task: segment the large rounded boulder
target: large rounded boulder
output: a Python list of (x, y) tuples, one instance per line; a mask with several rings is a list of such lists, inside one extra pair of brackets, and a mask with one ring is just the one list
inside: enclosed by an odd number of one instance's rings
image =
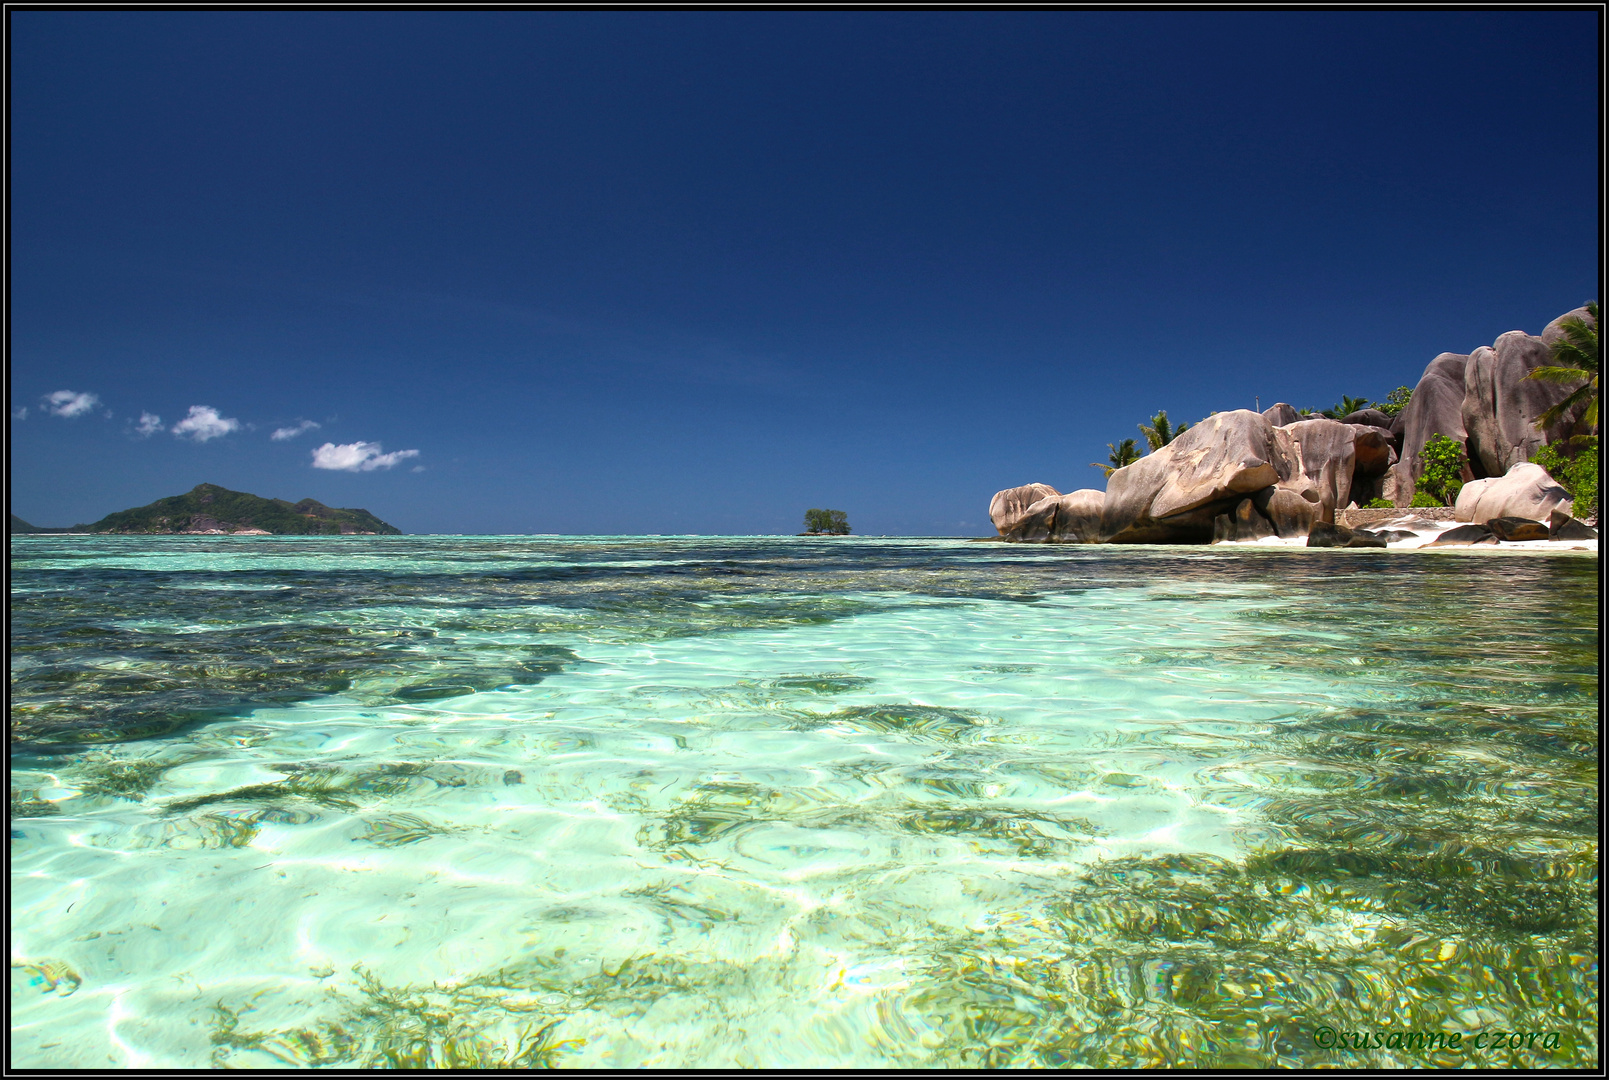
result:
[(1351, 413), (1341, 418), (1341, 422), (1351, 424), (1358, 424), (1390, 430), (1393, 423), (1393, 418), (1387, 414), (1379, 410), (1371, 408), (1365, 408)]
[(1006, 539), (1021, 542), (1097, 543), (1101, 540), (1100, 526), (1106, 493), (1096, 489), (1081, 489), (1071, 493), (1046, 497), (1033, 504), (1021, 515), (1013, 529), (1004, 535)]
[[(1444, 352), (1431, 361), (1415, 388), (1409, 403), (1398, 418), (1402, 432), (1398, 463), (1391, 468), (1391, 482), (1387, 485), (1397, 506), (1407, 506), (1411, 502), (1417, 481), (1423, 473), (1420, 455), (1427, 441), (1437, 435), (1445, 435), (1462, 445), (1467, 437), (1462, 414), (1465, 391), (1464, 379), (1470, 356)], [(1466, 468), (1465, 480), (1474, 479), (1474, 474)]]
[(1569, 493), (1540, 466), (1529, 462), (1515, 463), (1502, 477), (1476, 480), (1466, 483), (1460, 491), (1455, 502), (1455, 517), (1456, 521), (1483, 524), (1492, 519), (1508, 517), (1528, 519), (1534, 521), (1548, 521), (1555, 509), (1571, 514), (1573, 505)]
[(1044, 498), (1059, 496), (1061, 492), (1047, 484), (1034, 483), (997, 492), (991, 501), (989, 511), (991, 519), (999, 534), (1004, 537), (1015, 531), (1029, 508)]
[(1282, 426), (1300, 421), (1301, 417), (1293, 406), (1287, 403), (1280, 402), (1263, 411), (1262, 415), (1274, 426)]
[(1578, 320), (1590, 326), (1595, 323), (1587, 308), (1583, 306), (1566, 313), (1553, 320), (1544, 329), (1541, 335), (1542, 340), (1550, 346), (1566, 337), (1562, 325), (1568, 319)]
[(1513, 330), (1500, 336), (1493, 346), (1476, 349), (1467, 362), (1461, 415), (1467, 434), (1468, 454), (1481, 475), (1501, 478), (1513, 464), (1530, 460), (1541, 444), (1570, 436), (1581, 409), (1574, 410), (1543, 432), (1536, 425), (1540, 415), (1567, 397), (1580, 383), (1569, 385), (1530, 379), (1526, 376), (1536, 368), (1553, 365), (1550, 345), (1545, 338)]
[(1357, 428), (1325, 417), (1301, 421), (1274, 429), (1272, 449), (1278, 476), (1278, 486), (1292, 491), (1316, 505), (1317, 520), (1333, 524), (1336, 509), (1348, 505), (1356, 462)]
[(1212, 540), (1214, 519), (1221, 513), (1233, 511), (1242, 499), (1275, 483), (1279, 476), (1271, 458), (1273, 427), (1264, 415), (1246, 409), (1210, 415), (1167, 445), (1131, 465), (1115, 471), (1109, 479), (1101, 522), (1102, 539), (1119, 543), (1206, 543)]

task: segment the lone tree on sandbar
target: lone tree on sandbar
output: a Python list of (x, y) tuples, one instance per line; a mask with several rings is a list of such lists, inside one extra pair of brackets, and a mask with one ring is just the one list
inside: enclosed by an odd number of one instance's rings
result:
[(813, 508), (806, 511), (805, 522), (807, 534), (814, 535), (826, 534), (833, 535), (848, 535), (851, 530), (847, 520), (846, 512), (840, 510), (818, 509)]

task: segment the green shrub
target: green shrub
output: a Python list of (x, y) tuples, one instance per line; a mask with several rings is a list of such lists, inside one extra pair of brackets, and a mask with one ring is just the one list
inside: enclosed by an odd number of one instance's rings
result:
[(1398, 386), (1383, 402), (1375, 402), (1372, 407), (1392, 417), (1398, 416), (1409, 404), (1412, 394), (1412, 388), (1405, 386)]
[(1365, 504), (1364, 509), (1389, 509), (1394, 507), (1394, 504), (1389, 500), (1382, 498), (1377, 498), (1371, 500)]
[(1594, 436), (1569, 441), (1561, 440), (1540, 448), (1533, 458), (1534, 463), (1540, 465), (1563, 487), (1570, 493), (1574, 502), (1574, 517), (1585, 518), (1596, 514), (1598, 507), (1599, 467), (1598, 438)]
[(805, 522), (807, 532), (811, 534), (846, 535), (852, 532), (847, 522), (847, 516), (845, 511), (813, 508), (806, 511)]
[(1460, 443), (1445, 435), (1438, 434), (1427, 441), (1420, 455), (1424, 470), (1417, 487), (1418, 491), (1427, 493), (1440, 500), (1440, 505), (1452, 506), (1463, 485), (1461, 472), (1467, 460), (1464, 448)]
[(1418, 491), (1414, 496), (1410, 504), (1411, 508), (1418, 508), (1439, 507), (1444, 505), (1434, 497), (1423, 491)]

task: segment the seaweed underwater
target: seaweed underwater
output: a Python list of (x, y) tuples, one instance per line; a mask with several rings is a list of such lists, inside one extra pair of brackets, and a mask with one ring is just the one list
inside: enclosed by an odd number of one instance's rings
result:
[[(461, 545), (378, 537), (358, 548), (415, 568), (269, 566), (319, 557), (320, 541), (245, 545), (249, 566), (194, 566), (207, 544), (33, 541), (14, 554), (11, 835), (29, 947), (13, 963), (13, 1005), (27, 1033), (117, 985), (155, 988), (116, 965), (119, 948), (196, 987), (163, 1037), (177, 1047), (198, 1034), (214, 1067), (492, 1068), (878, 1064), (909, 1067), (1587, 1067), (1598, 1061), (1597, 564), (1581, 559), (1505, 560), (1501, 577), (1457, 556), (1324, 558), (1297, 553), (1066, 552), (846, 542), (808, 557), (739, 542)], [(322, 951), (312, 971), (294, 950), (255, 983), (172, 961), (140, 921), (158, 922), (155, 895), (180, 905), (179, 867), (236, 872), (244, 883), (215, 906), (284, 902), (279, 917)], [(1324, 1048), (1317, 1026), (1348, 1030), (1556, 1032), (1557, 1040), (1488, 1053)], [(95, 893), (101, 859), (174, 861), (151, 898)], [(1216, 821), (1234, 844), (1168, 851), (1180, 821)], [(131, 550), (172, 554), (172, 567), (84, 566), (79, 550), (115, 564)], [(904, 682), (899, 663), (920, 654), (932, 671)], [(358, 900), (373, 906), (361, 928), (339, 929)]]

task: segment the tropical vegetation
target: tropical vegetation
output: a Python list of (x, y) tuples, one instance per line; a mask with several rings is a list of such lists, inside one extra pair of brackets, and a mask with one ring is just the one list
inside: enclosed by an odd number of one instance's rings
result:
[(1427, 441), (1420, 455), (1424, 470), (1417, 487), (1419, 493), (1427, 494), (1439, 500), (1439, 505), (1452, 506), (1463, 485), (1462, 471), (1467, 462), (1467, 455), (1462, 444), (1443, 434), (1437, 434)]
[(1407, 386), (1400, 386), (1389, 394), (1385, 400), (1372, 403), (1371, 407), (1393, 418), (1401, 414), (1410, 402), (1413, 390)]
[(1152, 453), (1158, 450), (1189, 430), (1190, 424), (1181, 424), (1176, 429), (1172, 427), (1166, 412), (1162, 410), (1152, 417), (1150, 425), (1142, 424), (1138, 425), (1139, 429), (1145, 437)]
[(848, 535), (851, 531), (845, 511), (837, 510), (811, 508), (805, 512), (805, 526), (807, 535)]
[(1570, 493), (1574, 504), (1573, 515), (1579, 519), (1596, 515), (1598, 508), (1599, 482), (1599, 441), (1597, 436), (1583, 436), (1568, 440), (1560, 440), (1539, 449), (1533, 458), (1534, 463), (1540, 465), (1563, 487)]
[(203, 483), (187, 493), (158, 500), (145, 506), (113, 513), (92, 524), (75, 526), (73, 531), (111, 533), (167, 534), (202, 528), (259, 529), (274, 535), (314, 535), (350, 532), (397, 535), (402, 531), (364, 510), (332, 508), (310, 498), (294, 504), (282, 499), (268, 499)]
[(1116, 470), (1138, 461), (1141, 455), (1137, 448), (1135, 439), (1130, 438), (1117, 445), (1108, 443), (1110, 465), (1104, 465), (1097, 463), (1090, 463), (1092, 467), (1103, 470), (1104, 475), (1109, 478)]
[(1341, 401), (1327, 410), (1323, 411), (1320, 415), (1331, 419), (1340, 420), (1354, 412), (1370, 407), (1369, 399), (1362, 397), (1343, 396)]

